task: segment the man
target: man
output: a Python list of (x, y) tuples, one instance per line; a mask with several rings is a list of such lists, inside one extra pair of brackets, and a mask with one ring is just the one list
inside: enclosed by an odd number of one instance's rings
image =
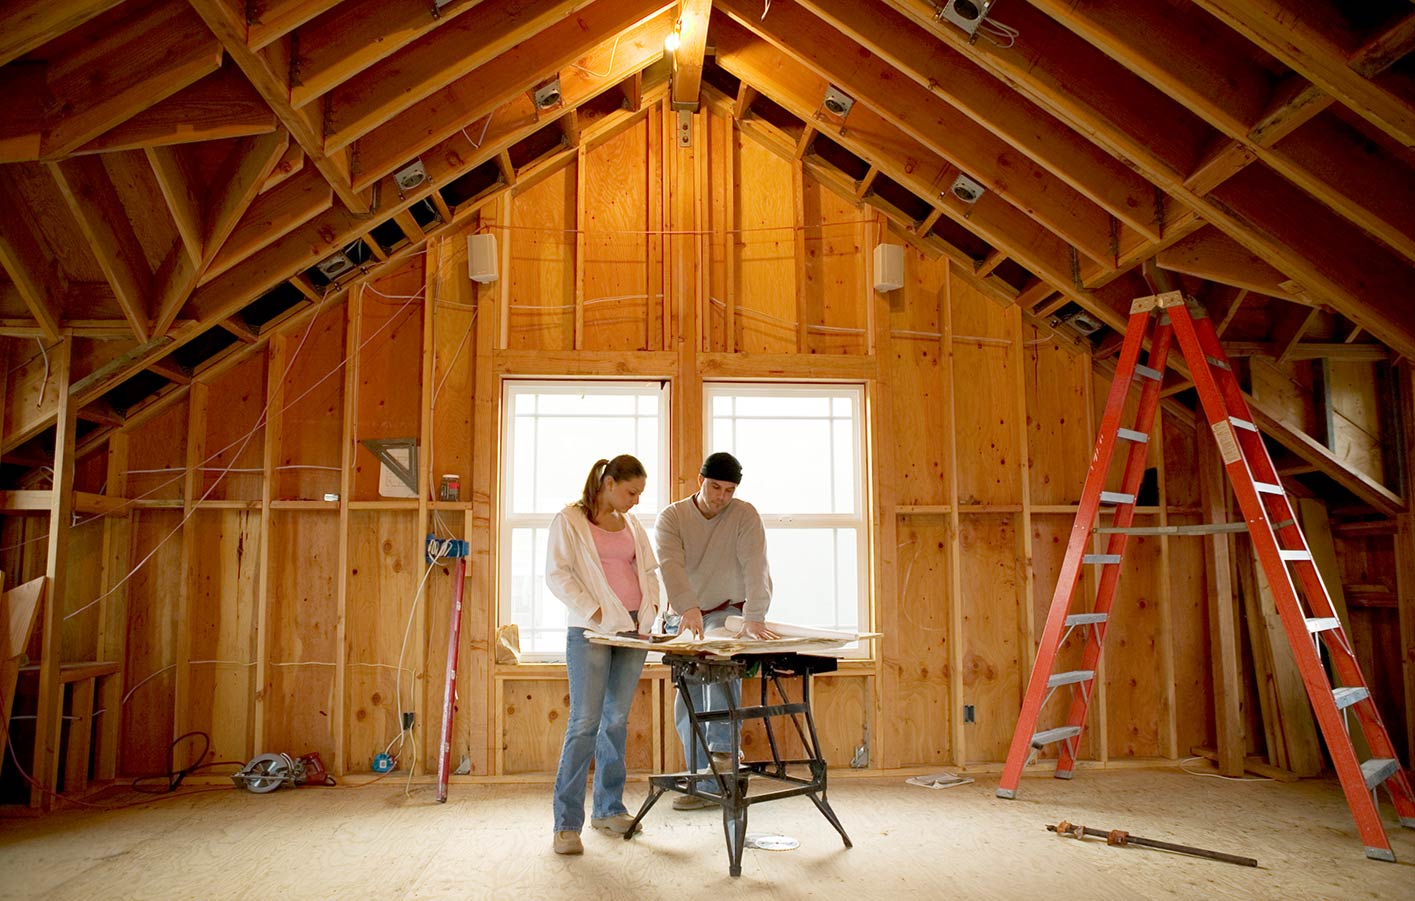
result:
[[(737, 635), (766, 640), (778, 637), (763, 625), (773, 592), (765, 549), (765, 532), (759, 515), (751, 504), (733, 497), (743, 474), (739, 461), (727, 452), (709, 454), (701, 466), (696, 494), (668, 506), (659, 516), (656, 531), (657, 550), (669, 609), (680, 616), (679, 630), (701, 638), (707, 629), (722, 627), (729, 615), (741, 615), (745, 623)], [(692, 727), (685, 702), (681, 694), (675, 701), (675, 721), (689, 772), (706, 768), (700, 746), (694, 748)], [(728, 689), (734, 704), (740, 702), (740, 681), (730, 685), (694, 686), (690, 691), (694, 710), (726, 709)], [(708, 750), (719, 772), (732, 766), (731, 728), (728, 722), (716, 722), (706, 726)], [(696, 809), (713, 805), (688, 794), (674, 799), (674, 809)]]

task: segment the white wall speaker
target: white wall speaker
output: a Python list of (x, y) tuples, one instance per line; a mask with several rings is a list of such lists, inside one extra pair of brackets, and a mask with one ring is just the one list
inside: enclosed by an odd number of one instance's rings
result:
[(874, 289), (879, 292), (888, 292), (901, 288), (904, 284), (904, 245), (888, 244), (878, 244), (874, 251)]
[(479, 283), (495, 282), (498, 278), (496, 237), (492, 234), (475, 234), (468, 237), (468, 258), (469, 278)]

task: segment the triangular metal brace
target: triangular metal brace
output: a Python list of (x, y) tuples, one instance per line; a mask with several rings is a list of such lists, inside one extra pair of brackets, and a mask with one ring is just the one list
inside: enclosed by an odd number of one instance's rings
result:
[[(418, 441), (416, 437), (387, 439), (362, 439), (360, 443), (373, 454), (416, 496), (419, 492), (418, 475)], [(408, 463), (405, 465), (391, 454), (390, 450), (407, 450)]]

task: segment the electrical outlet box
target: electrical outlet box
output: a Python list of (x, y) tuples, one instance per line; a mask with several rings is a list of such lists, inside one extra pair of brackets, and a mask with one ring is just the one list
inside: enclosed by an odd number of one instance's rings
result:
[(965, 704), (963, 707), (963, 722), (966, 724), (975, 724), (975, 706), (971, 704)]
[(394, 173), (395, 181), (401, 191), (410, 191), (423, 184), (427, 179), (427, 172), (421, 160), (418, 159)]
[(844, 119), (849, 113), (855, 101), (842, 90), (833, 85), (828, 85), (822, 105), (826, 112)]

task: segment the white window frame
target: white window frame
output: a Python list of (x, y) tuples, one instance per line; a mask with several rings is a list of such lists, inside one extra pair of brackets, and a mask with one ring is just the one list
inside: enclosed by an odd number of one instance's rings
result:
[[(672, 449), (669, 445), (671, 417), (669, 380), (624, 380), (569, 378), (507, 378), (502, 380), (502, 437), (501, 446), (499, 524), (497, 539), (498, 569), (498, 624), (514, 623), (514, 580), (512, 576), (512, 538), (516, 528), (548, 528), (559, 511), (519, 513), (513, 510), (515, 462), (526, 457), (517, 455), (515, 437), (515, 396), (531, 394), (582, 394), (591, 393), (640, 395), (650, 390), (658, 394), (659, 442), (661, 459), (657, 468), (645, 462), (662, 506), (670, 502)], [(520, 656), (521, 662), (542, 663), (564, 663), (563, 644), (558, 652), (523, 650)], [(585, 456), (583, 464), (585, 474), (596, 459), (622, 452), (632, 452), (632, 447), (576, 450)], [(538, 601), (550, 604), (560, 604), (545, 585), (544, 572), (538, 572), (533, 580), (539, 595)], [(654, 529), (659, 510), (639, 507), (633, 513), (648, 531)], [(564, 502), (571, 503), (576, 497), (566, 497)]]
[[(703, 389), (703, 430), (704, 454), (729, 449), (724, 441), (713, 444), (714, 399), (721, 396), (804, 397), (849, 397), (852, 404), (854, 453), (856, 461), (854, 490), (857, 501), (855, 514), (827, 513), (797, 514), (759, 511), (768, 535), (768, 560), (771, 555), (770, 531), (788, 529), (855, 527), (856, 531), (857, 632), (871, 631), (872, 615), (871, 590), (871, 509), (869, 469), (866, 437), (866, 384), (859, 382), (839, 382), (823, 383), (740, 381), (705, 381)], [(866, 659), (871, 656), (869, 642), (860, 642), (834, 653), (840, 657)], [(791, 590), (791, 586), (782, 584), (774, 573), (773, 594)], [(749, 487), (742, 491), (743, 499), (751, 502), (752, 496)], [(750, 468), (750, 461), (743, 461), (746, 468)]]

